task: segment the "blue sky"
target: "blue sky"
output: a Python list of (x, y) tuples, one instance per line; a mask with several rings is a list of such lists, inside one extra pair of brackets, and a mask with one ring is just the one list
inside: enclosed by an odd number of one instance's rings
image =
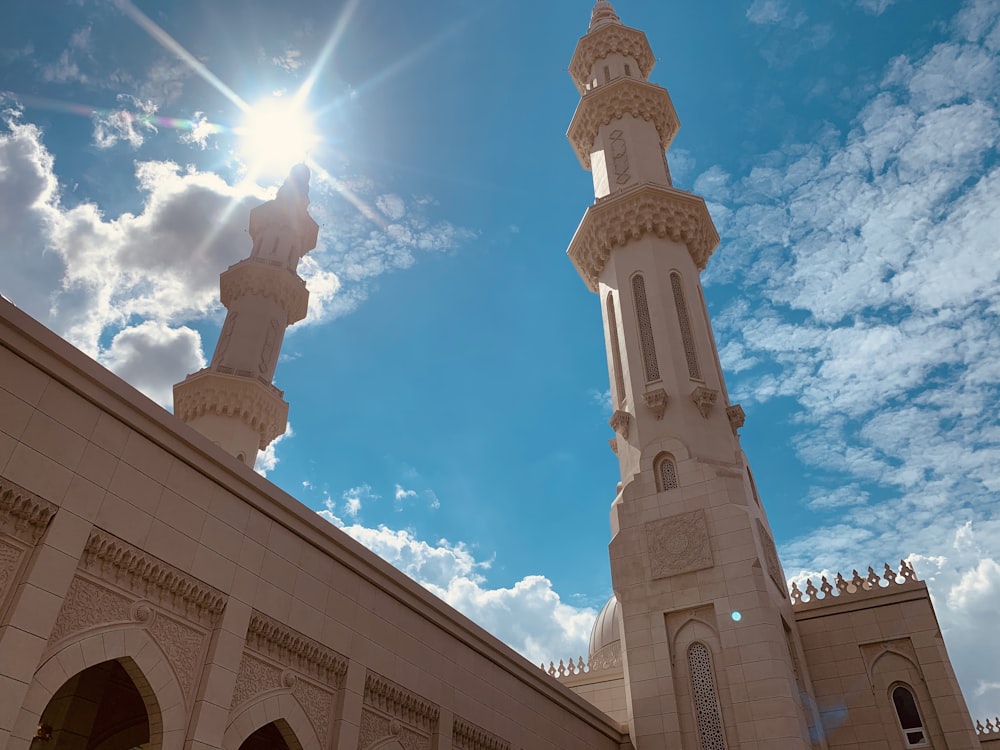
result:
[[(591, 9), (585, 2), (233, 2), (68, 0), (61, 5), (19, 2), (0, 32), (4, 121), (0, 134), (0, 292), (169, 409), (170, 386), (210, 357), (224, 312), (217, 302), (218, 272), (248, 254), (247, 213), (277, 187), (273, 173), (248, 182), (254, 166), (234, 131), (243, 117), (233, 99), (289, 98), (317, 71), (306, 105), (322, 138), (310, 155), (329, 177), (313, 176), (312, 213), (321, 226), (320, 244), (299, 268), (313, 289), (309, 319), (289, 331), (275, 380), (291, 405), (291, 431), (263, 458), (267, 476), (537, 662), (584, 653), (592, 619), (611, 591), (606, 549), (615, 483), (600, 310), (563, 253), (593, 192), (564, 135), (579, 97), (565, 69)], [(656, 3), (621, 0), (615, 5), (625, 24), (644, 29), (659, 60), (651, 79), (669, 89), (683, 126), (668, 155), (676, 185), (705, 196), (724, 241), (702, 277), (731, 394), (749, 414), (742, 436), (790, 578), (909, 559), (929, 585), (954, 663), (975, 717), (992, 716), (1000, 705), (1000, 651), (992, 647), (1000, 584), (1000, 425), (996, 411), (1000, 378), (1000, 74), (1000, 3), (988, 0), (937, 3), (914, 0), (762, 0)]]

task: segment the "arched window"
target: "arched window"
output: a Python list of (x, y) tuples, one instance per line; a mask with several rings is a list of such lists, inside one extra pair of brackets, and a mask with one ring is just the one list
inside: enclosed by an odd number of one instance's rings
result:
[(679, 327), (690, 378), (701, 381), (702, 377), (699, 365), (687, 307), (680, 274), (676, 272), (671, 272), (670, 276)]
[(696, 641), (689, 646), (687, 654), (690, 679), (699, 736), (699, 743), (702, 750), (726, 750), (726, 746), (721, 711), (719, 704), (711, 657), (708, 647), (703, 643)]
[(651, 322), (643, 275), (637, 274), (632, 277), (632, 286), (634, 302), (638, 323), (640, 343), (642, 355), (646, 382), (649, 383), (660, 379)]
[(625, 389), (621, 358), (615, 309), (613, 295), (609, 290), (606, 299), (606, 307), (611, 349), (612, 363), (614, 374), (616, 394), (617, 398), (616, 407), (620, 407), (625, 402)]
[(673, 457), (668, 453), (662, 453), (657, 458), (654, 464), (657, 485), (659, 491), (664, 491), (679, 488), (679, 482), (676, 464)]
[(610, 82), (611, 78), (610, 70), (609, 66), (604, 66), (604, 72), (605, 82)]
[(905, 747), (909, 748), (927, 746), (929, 741), (912, 692), (906, 686), (898, 685), (892, 691), (892, 700), (903, 736)]

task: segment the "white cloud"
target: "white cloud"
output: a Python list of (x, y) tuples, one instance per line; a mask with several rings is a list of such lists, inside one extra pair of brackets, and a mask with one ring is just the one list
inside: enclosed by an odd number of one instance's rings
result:
[(787, 15), (789, 10), (787, 3), (782, 0), (754, 0), (746, 12), (746, 18), (752, 23), (759, 25), (768, 25), (777, 23), (783, 20)]
[(1000, 387), (1000, 191), (1000, 75), (991, 39), (1000, 22), (1000, 3), (967, 3), (953, 26), (956, 35), (919, 57), (891, 60), (881, 84), (845, 132), (825, 131), (811, 143), (789, 144), (756, 160), (763, 165), (736, 176), (711, 168), (694, 182), (720, 207), (724, 235), (738, 239), (739, 246), (723, 246), (704, 277), (711, 283), (740, 283), (740, 299), (714, 318), (734, 397), (753, 403), (785, 396), (796, 404), (789, 442), (809, 468), (822, 472), (804, 502), (817, 515), (812, 530), (779, 546), (788, 571), (880, 567), (884, 557), (910, 559), (929, 584), (952, 658), (974, 714), (986, 712), (1000, 658), (970, 644), (990, 642), (993, 616), (979, 609), (996, 605), (1000, 551), (996, 495), (1000, 485), (1000, 430), (995, 409)]
[(408, 500), (416, 498), (418, 494), (415, 490), (403, 488), (400, 484), (396, 484), (394, 491), (394, 498), (398, 509)]
[[(378, 500), (380, 496), (374, 492), (369, 484), (365, 483), (347, 490), (342, 493), (343, 506), (343, 512), (352, 518), (357, 519), (362, 509), (365, 502)], [(326, 509), (332, 512), (335, 509), (329, 501)]]
[(269, 472), (275, 469), (280, 460), (277, 455), (277, 450), (280, 444), (285, 440), (293, 436), (294, 434), (291, 424), (287, 422), (285, 432), (270, 443), (264, 450), (259, 452), (256, 457), (253, 470), (266, 477)]
[(119, 102), (130, 106), (132, 108), (122, 108), (109, 112), (96, 113), (93, 117), (94, 125), (93, 136), (95, 145), (102, 149), (107, 149), (120, 142), (125, 142), (135, 150), (144, 143), (145, 134), (158, 132), (152, 118), (156, 114), (157, 106), (153, 101), (143, 101), (133, 96), (120, 93), (117, 98)]
[(283, 69), (288, 72), (293, 72), (302, 66), (301, 51), (294, 48), (289, 48), (279, 55), (275, 55), (271, 59), (272, 64)]
[(864, 11), (873, 15), (881, 15), (890, 6), (896, 1), (894, 0), (857, 0), (858, 4)]
[(328, 500), (326, 509), (318, 513), (344, 530), (348, 534), (535, 663), (563, 658), (586, 657), (590, 633), (597, 613), (590, 607), (580, 608), (564, 603), (547, 578), (537, 575), (526, 576), (509, 587), (490, 588), (484, 575), (492, 563), (478, 560), (464, 543), (449, 543), (445, 538), (432, 545), (406, 530), (394, 530), (384, 526), (369, 528), (358, 524), (346, 525), (335, 514), (332, 502)]
[(200, 335), (196, 331), (184, 326), (174, 328), (158, 321), (146, 321), (137, 325), (121, 329), (113, 338), (109, 347), (101, 353), (100, 361), (113, 372), (166, 408), (172, 404), (172, 385), (205, 366), (205, 360), (202, 354)]

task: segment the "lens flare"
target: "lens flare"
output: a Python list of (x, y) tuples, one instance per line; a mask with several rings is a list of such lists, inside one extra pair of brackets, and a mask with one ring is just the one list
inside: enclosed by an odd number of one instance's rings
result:
[(251, 173), (251, 177), (283, 177), (294, 164), (306, 161), (312, 149), (320, 140), (314, 129), (313, 118), (297, 101), (278, 97), (262, 100), (249, 109), (241, 126), (235, 131), (242, 139), (241, 151)]

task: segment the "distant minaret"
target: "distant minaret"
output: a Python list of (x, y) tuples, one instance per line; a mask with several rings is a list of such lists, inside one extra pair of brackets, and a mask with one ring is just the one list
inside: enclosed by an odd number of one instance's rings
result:
[(252, 468), (258, 452), (286, 430), (288, 405), (272, 381), (286, 328), (306, 317), (309, 294), (304, 282), (296, 273), (299, 260), (317, 245), (318, 226), (308, 213), (309, 168), (301, 164), (294, 167), (275, 198), (251, 210), (249, 232), (254, 244), (249, 258), (233, 265), (220, 276), (221, 301), (228, 311), (210, 366), (174, 385), (174, 414)]
[(620, 464), (621, 486), (612, 508), (611, 574), (619, 610), (629, 729), (637, 750), (672, 748), (689, 750), (784, 749), (812, 747), (809, 728), (817, 723), (795, 623), (780, 562), (737, 435), (745, 417), (741, 407), (730, 404), (698, 276), (720, 240), (702, 198), (673, 187), (665, 153), (680, 126), (667, 90), (647, 81), (655, 60), (644, 32), (623, 26), (610, 3), (596, 2), (588, 32), (579, 42), (568, 69), (582, 97), (567, 134), (583, 167), (592, 172), (595, 195), (567, 251), (588, 288), (600, 295), (613, 405), (611, 444)]

